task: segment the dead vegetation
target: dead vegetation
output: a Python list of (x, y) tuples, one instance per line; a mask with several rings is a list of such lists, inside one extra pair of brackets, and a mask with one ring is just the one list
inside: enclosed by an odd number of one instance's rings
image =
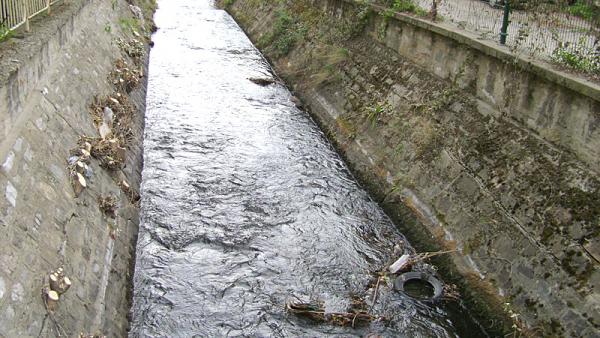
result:
[(81, 136), (78, 143), (80, 147), (85, 144), (91, 144), (90, 155), (99, 160), (102, 167), (113, 171), (121, 169), (124, 165), (126, 158), (126, 150), (128, 146), (133, 139), (134, 133), (132, 128), (136, 109), (130, 102), (128, 96), (123, 93), (117, 92), (109, 96), (102, 98), (96, 97), (91, 106), (91, 113), (94, 121), (102, 137), (95, 137)]
[(111, 218), (115, 218), (116, 216), (117, 203), (118, 201), (116, 197), (112, 195), (107, 195), (109, 196), (100, 196), (98, 197), (98, 201), (99, 209), (107, 216)]
[(126, 93), (121, 93), (117, 91), (111, 95), (101, 98), (96, 97), (91, 104), (91, 113), (97, 128), (99, 128), (105, 119), (105, 112), (106, 108), (109, 108), (113, 115), (112, 122), (112, 134), (121, 141), (123, 145), (127, 144), (132, 140), (134, 135), (132, 130), (133, 120), (137, 110), (130, 101)]
[(132, 67), (124, 59), (120, 59), (115, 62), (115, 68), (110, 74), (110, 78), (118, 93), (130, 93), (134, 89), (139, 86), (140, 82), (144, 75), (143, 69), (138, 65)]
[(92, 174), (91, 168), (89, 167), (91, 155), (90, 152), (92, 148), (90, 143), (85, 142), (80, 144), (78, 148), (72, 150), (71, 155), (68, 160), (68, 169), (71, 182), (74, 190), (75, 196), (79, 196), (87, 186), (87, 179), (91, 178)]
[(79, 338), (106, 338), (106, 336), (100, 333), (93, 334), (89, 334), (81, 332), (78, 337)]
[(354, 298), (351, 307), (347, 312), (326, 312), (325, 310), (324, 303), (320, 301), (304, 302), (300, 300), (291, 301), (286, 304), (286, 308), (289, 312), (315, 321), (328, 323), (340, 326), (349, 326), (354, 327), (368, 324), (384, 317), (377, 317), (370, 314), (366, 311), (366, 305), (363, 300), (359, 298)]
[(124, 180), (123, 180), (118, 184), (121, 189), (126, 195), (131, 203), (134, 205), (139, 205), (139, 202), (141, 197), (138, 192), (129, 185), (129, 183)]
[(116, 41), (117, 44), (122, 51), (133, 60), (136, 65), (141, 65), (146, 52), (146, 48), (144, 43), (138, 39), (134, 38), (128, 41), (118, 38)]
[(126, 148), (122, 146), (124, 143), (120, 138), (113, 138), (105, 139), (94, 137), (81, 136), (80, 139), (79, 144), (91, 144), (91, 155), (99, 161), (101, 167), (113, 171), (121, 169), (124, 165), (126, 153)]

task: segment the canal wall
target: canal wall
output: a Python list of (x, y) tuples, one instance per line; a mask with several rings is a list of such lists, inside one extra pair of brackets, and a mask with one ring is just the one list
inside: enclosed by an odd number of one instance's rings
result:
[[(80, 332), (115, 337), (126, 337), (131, 299), (130, 287), (138, 224), (137, 190), (141, 181), (143, 117), (145, 107), (147, 44), (154, 1), (140, 1), (71, 0), (52, 7), (52, 14), (38, 16), (32, 23), (32, 33), (17, 32), (9, 39), (0, 43), (0, 337), (33, 337), (78, 336)], [(100, 165), (95, 142), (89, 138), (92, 148), (80, 141), (80, 136), (99, 137), (92, 107), (95, 97), (105, 101), (109, 96), (118, 99), (114, 106), (113, 136), (118, 128), (129, 130), (127, 146), (120, 161), (125, 165), (114, 171)], [(71, 282), (71, 287), (60, 296), (57, 309), (52, 303), (45, 304), (49, 286), (48, 275), (61, 267)], [(115, 85), (123, 75), (115, 75), (115, 62), (121, 58), (143, 76), (129, 80), (138, 82), (118, 97)], [(129, 116), (123, 117), (117, 106), (129, 107)], [(77, 195), (76, 190), (81, 178), (87, 187)], [(130, 6), (131, 2), (138, 5), (146, 19), (142, 20), (140, 11)]]
[[(221, 1), (302, 100), (307, 109), (328, 133), (357, 175), (420, 250), (458, 249), (450, 258), (437, 261), (447, 280), (460, 284), (462, 296), (491, 333), (520, 331), (531, 336), (598, 336), (600, 332), (600, 238), (600, 87), (509, 51), (448, 27), (404, 14), (394, 14), (367, 3), (340, 0), (283, 2), (239, 0)], [(496, 316), (500, 321), (485, 321)]]

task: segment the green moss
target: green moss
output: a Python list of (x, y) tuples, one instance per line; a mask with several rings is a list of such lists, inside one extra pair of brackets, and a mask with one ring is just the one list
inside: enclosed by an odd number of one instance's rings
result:
[(223, 7), (227, 9), (228, 8), (232, 6), (235, 2), (235, 0), (224, 0), (223, 3)]
[(287, 55), (296, 44), (303, 39), (307, 32), (307, 29), (302, 22), (298, 21), (296, 17), (292, 16), (287, 9), (283, 8), (276, 12), (276, 18), (271, 31), (263, 36), (258, 42), (258, 47), (270, 51), (274, 58), (278, 58)]

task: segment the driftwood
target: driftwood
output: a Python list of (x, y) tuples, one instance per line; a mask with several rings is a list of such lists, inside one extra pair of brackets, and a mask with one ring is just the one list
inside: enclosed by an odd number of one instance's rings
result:
[(47, 310), (49, 313), (53, 313), (58, 307), (59, 298), (59, 294), (55, 291), (49, 289), (45, 289), (45, 302)]
[(271, 78), (249, 78), (250, 81), (261, 86), (267, 86), (271, 84), (273, 84), (277, 82), (275, 79)]
[(71, 280), (64, 274), (64, 270), (61, 268), (59, 268), (55, 271), (51, 272), (48, 278), (49, 285), (51, 290), (56, 292), (60, 295), (64, 294), (71, 286), (72, 284)]
[(366, 324), (380, 318), (372, 315), (367, 312), (362, 311), (344, 312), (325, 312), (322, 302), (312, 303), (296, 301), (294, 302), (288, 302), (286, 306), (287, 310), (291, 313), (321, 322), (325, 322), (336, 325), (343, 326), (353, 326)]

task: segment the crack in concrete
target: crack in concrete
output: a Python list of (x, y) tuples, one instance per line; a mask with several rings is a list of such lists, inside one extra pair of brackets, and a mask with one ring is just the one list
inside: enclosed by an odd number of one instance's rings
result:
[(78, 130), (70, 124), (70, 122), (65, 118), (63, 114), (60, 113), (60, 111), (55, 103), (50, 100), (47, 96), (43, 95), (43, 97), (47, 102), (51, 104), (54, 109), (56, 114), (74, 131), (78, 134), (79, 134)]

